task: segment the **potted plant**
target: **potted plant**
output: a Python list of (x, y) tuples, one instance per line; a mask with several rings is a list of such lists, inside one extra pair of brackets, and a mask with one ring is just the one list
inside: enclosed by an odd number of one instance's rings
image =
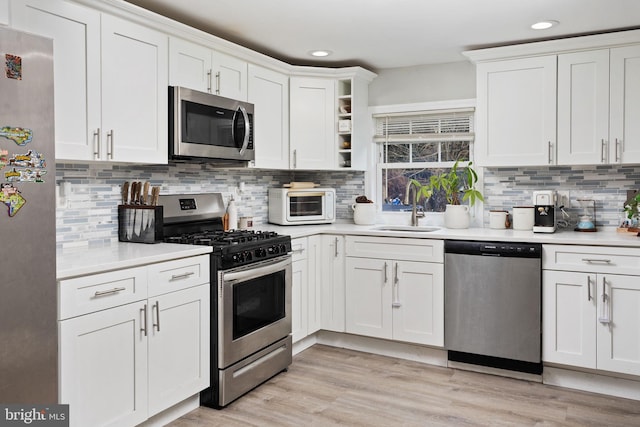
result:
[[(427, 197), (431, 196), (434, 191), (443, 190), (448, 203), (444, 215), (444, 220), (446, 228), (468, 228), (470, 222), (469, 207), (474, 205), (478, 201), (484, 201), (482, 194), (476, 187), (478, 179), (477, 173), (472, 167), (472, 161), (462, 168), (459, 168), (459, 161), (456, 161), (450, 171), (432, 176), (428, 184), (425, 184), (421, 190), (417, 192), (417, 196), (420, 195)], [(461, 202), (469, 201), (469, 205), (461, 205)]]
[(628, 220), (629, 228), (635, 230), (637, 229), (640, 216), (640, 213), (638, 209), (640, 202), (640, 193), (637, 193), (636, 195), (628, 199), (624, 204), (623, 210), (625, 213)]

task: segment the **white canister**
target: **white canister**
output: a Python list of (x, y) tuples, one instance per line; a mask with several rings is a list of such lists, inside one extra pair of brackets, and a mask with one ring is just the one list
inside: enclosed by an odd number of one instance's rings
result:
[(513, 230), (532, 230), (534, 225), (534, 206), (520, 206), (518, 207), (513, 207), (513, 211), (512, 215), (513, 219)]
[(371, 225), (375, 224), (377, 215), (376, 206), (374, 203), (356, 203), (351, 206), (354, 212), (354, 223), (360, 225)]
[(249, 230), (253, 228), (253, 217), (240, 217), (239, 220), (239, 229), (242, 230)]
[(508, 218), (508, 212), (500, 210), (491, 210), (489, 213), (489, 227), (492, 229), (503, 229), (507, 228)]

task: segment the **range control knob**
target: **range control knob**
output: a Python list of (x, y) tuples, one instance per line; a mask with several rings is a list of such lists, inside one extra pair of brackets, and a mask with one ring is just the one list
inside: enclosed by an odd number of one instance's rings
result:
[(257, 248), (255, 252), (255, 256), (261, 258), (266, 256), (267, 255), (267, 251), (263, 248)]

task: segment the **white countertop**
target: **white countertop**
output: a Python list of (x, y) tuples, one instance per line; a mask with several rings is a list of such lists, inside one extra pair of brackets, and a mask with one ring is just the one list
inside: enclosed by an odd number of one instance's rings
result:
[(315, 234), (345, 234), (440, 239), (519, 242), (597, 246), (609, 246), (640, 247), (640, 238), (634, 233), (623, 233), (617, 232), (615, 227), (604, 227), (595, 232), (579, 232), (560, 229), (554, 233), (534, 233), (530, 231), (521, 231), (509, 229), (472, 228), (464, 229), (453, 229), (441, 228), (437, 231), (430, 232), (398, 231), (385, 231), (375, 229), (381, 225), (356, 225), (352, 223), (337, 223), (333, 224), (286, 226), (268, 224), (261, 224), (256, 227), (262, 230), (272, 230), (282, 234), (290, 235), (292, 238), (303, 237)]
[(175, 259), (211, 253), (213, 248), (206, 246), (160, 243), (154, 244), (126, 243), (120, 242), (112, 245), (97, 247), (82, 247), (58, 251), (56, 259), (58, 280), (79, 276), (120, 269), (133, 267)]
[[(375, 229), (381, 225), (357, 225), (345, 222), (332, 224), (293, 226), (281, 226), (270, 224), (260, 224), (255, 227), (259, 230), (270, 230), (296, 238), (319, 234), (341, 234), (438, 239), (493, 241), (596, 246), (640, 247), (640, 238), (634, 233), (618, 233), (614, 227), (603, 228), (596, 232), (576, 232), (572, 230), (560, 230), (553, 233), (534, 233), (530, 231), (517, 231), (510, 229), (503, 230), (486, 228), (452, 229), (441, 228), (432, 232), (398, 231), (385, 231)], [(124, 243), (118, 243), (102, 247), (87, 247), (68, 249), (57, 253), (57, 280), (154, 263), (204, 254), (212, 252), (212, 248), (205, 246), (159, 243), (155, 244)]]

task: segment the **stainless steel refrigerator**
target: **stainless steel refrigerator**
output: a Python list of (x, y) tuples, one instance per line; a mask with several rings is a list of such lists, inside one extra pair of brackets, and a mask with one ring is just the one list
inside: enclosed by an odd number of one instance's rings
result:
[(56, 404), (58, 396), (57, 344), (58, 340), (57, 314), (55, 216), (54, 100), (53, 87), (53, 45), (52, 40), (0, 27), (0, 148), (0, 292), (0, 403)]

